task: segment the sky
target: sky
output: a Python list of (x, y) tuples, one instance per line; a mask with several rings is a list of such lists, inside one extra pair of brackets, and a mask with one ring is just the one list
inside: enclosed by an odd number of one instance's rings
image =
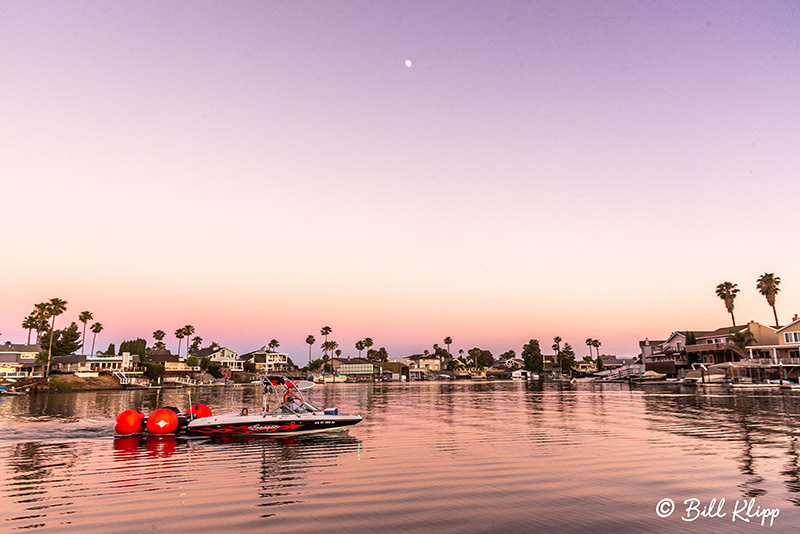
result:
[(308, 360), (307, 337), (328, 326), (345, 355), (355, 355), (354, 342), (369, 336), (393, 358), (423, 352), (450, 335), (454, 351), (478, 346), (498, 354), (538, 338), (546, 350), (558, 335), (584, 357), (586, 338), (598, 338), (604, 355), (636, 356), (640, 339), (662, 339), (675, 330), (711, 330), (731, 322), (714, 289), (723, 280), (739, 284), (735, 319), (773, 324), (772, 310), (754, 288), (759, 274), (773, 271), (782, 281), (776, 309), (783, 324), (800, 310), (800, 249), (797, 243), (800, 153), (800, 5), (793, 2), (189, 2), (0, 2), (0, 244), (0, 341), (25, 342), (20, 323), (36, 303), (58, 296), (68, 302), (64, 325), (88, 309), (103, 326), (96, 348), (164, 330), (174, 352), (174, 329), (192, 323), (198, 335), (244, 353), (276, 339), (297, 363)]

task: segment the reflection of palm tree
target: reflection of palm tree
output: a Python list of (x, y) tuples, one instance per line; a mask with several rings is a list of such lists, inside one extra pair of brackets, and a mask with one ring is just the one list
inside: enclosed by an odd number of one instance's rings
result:
[(92, 320), (93, 316), (92, 312), (88, 311), (84, 311), (79, 314), (78, 320), (83, 323), (83, 331), (81, 341), (81, 347), (85, 354), (85, 339), (86, 328), (88, 321)]
[(724, 301), (727, 310), (730, 314), (732, 318), (733, 326), (736, 327), (735, 319), (733, 311), (734, 311), (734, 300), (739, 291), (737, 284), (726, 281), (720, 284), (716, 288), (716, 295)]
[(772, 307), (774, 315), (776, 328), (780, 327), (775, 306), (775, 299), (777, 294), (780, 290), (779, 285), (781, 280), (772, 273), (764, 273), (757, 279), (757, 289), (767, 300), (768, 304)]
[(95, 345), (96, 335), (102, 331), (104, 327), (101, 323), (96, 323), (90, 328), (94, 335), (93, 337), (92, 348), (92, 353), (90, 354), (94, 354), (94, 349)]
[(67, 301), (57, 298), (52, 298), (48, 304), (48, 313), (52, 320), (49, 342), (46, 377), (49, 378), (49, 374), (52, 357), (52, 349), (53, 339), (55, 336), (55, 318), (67, 310)]

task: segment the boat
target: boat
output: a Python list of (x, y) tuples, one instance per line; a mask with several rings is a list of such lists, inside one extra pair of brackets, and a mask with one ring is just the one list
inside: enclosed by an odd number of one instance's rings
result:
[(15, 396), (13, 395), (19, 396), (26, 395), (26, 392), (22, 391), (18, 391), (13, 389), (11, 389), (4, 385), (0, 384), (0, 395), (10, 395)]
[(638, 376), (633, 376), (632, 381), (641, 383), (642, 382), (660, 381), (664, 381), (666, 377), (666, 374), (648, 370)]
[(515, 370), (511, 373), (511, 380), (520, 380), (524, 381), (533, 380), (538, 380), (539, 376), (526, 370), (519, 369)]
[(599, 378), (595, 377), (575, 377), (571, 379), (571, 383), (575, 384), (584, 383), (590, 383), (594, 382)]
[[(134, 434), (144, 432), (157, 435), (170, 434), (180, 434), (214, 436), (243, 436), (294, 435), (314, 433), (345, 429), (362, 421), (362, 415), (339, 414), (337, 408), (323, 409), (316, 407), (303, 397), (302, 392), (313, 386), (313, 382), (293, 381), (281, 376), (264, 376), (263, 382), (262, 412), (251, 414), (247, 412), (212, 415), (210, 409), (203, 405), (194, 405), (182, 415), (176, 408), (169, 407), (156, 410), (146, 417), (137, 410), (127, 410), (118, 416), (115, 429), (120, 434)], [(280, 402), (288, 388), (294, 389), (295, 397), (291, 402)]]

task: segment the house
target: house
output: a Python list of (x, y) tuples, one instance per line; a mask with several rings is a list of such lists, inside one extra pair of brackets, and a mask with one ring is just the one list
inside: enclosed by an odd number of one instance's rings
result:
[(0, 346), (0, 377), (6, 377), (10, 378), (15, 377), (40, 376), (40, 368), (37, 375), (35, 362), (37, 355), (41, 349), (39, 345), (35, 344), (18, 344), (6, 343)]
[(785, 326), (775, 329), (776, 338), (770, 343), (761, 343), (747, 347), (749, 354), (749, 359), (759, 359), (764, 361), (761, 363), (784, 364), (800, 364), (800, 318), (796, 313), (791, 322)]
[(234, 371), (244, 371), (243, 364), (245, 360), (239, 358), (238, 353), (226, 347), (217, 347), (213, 348), (205, 348), (191, 354), (201, 360), (206, 358), (212, 363), (218, 364), (221, 367), (227, 367)]
[(390, 381), (405, 381), (409, 380), (409, 367), (401, 361), (388, 361), (386, 362), (379, 362), (375, 363), (382, 369), (383, 374), (390, 373)]
[(290, 367), (288, 353), (279, 353), (273, 351), (266, 345), (254, 351), (241, 355), (240, 359), (242, 362), (247, 361), (252, 361), (257, 372), (261, 373), (282, 372), (290, 371)]
[(596, 363), (593, 361), (579, 360), (581, 361), (576, 361), (572, 368), (575, 371), (581, 373), (593, 373), (597, 371)]
[(133, 355), (128, 352), (118, 355), (95, 355), (75, 354), (54, 356), (51, 363), (51, 370), (63, 373), (82, 373), (86, 372), (97, 373), (103, 372), (110, 373), (121, 371), (126, 372), (139, 371), (140, 367), (139, 363), (140, 359), (139, 355)]
[(425, 370), (437, 372), (442, 370), (442, 364), (441, 359), (439, 356), (427, 354), (417, 354), (407, 357), (405, 360), (411, 369), (425, 369)]
[(369, 381), (381, 377), (384, 371), (382, 367), (364, 358), (350, 358), (342, 361), (338, 367), (338, 373), (347, 376), (348, 380)]
[(699, 337), (707, 336), (711, 332), (705, 331), (673, 331), (666, 340), (651, 342), (647, 340), (640, 342), (641, 358), (645, 365), (646, 370), (650, 370), (670, 376), (677, 376), (681, 369), (690, 369), (693, 358), (698, 360), (699, 356), (691, 358), (687, 355), (686, 346), (687, 337), (692, 336), (695, 340)]
[(743, 326), (722, 327), (701, 336), (696, 336), (696, 343), (686, 346), (687, 357), (690, 361), (694, 360), (707, 365), (739, 361), (749, 357), (749, 353), (743, 353), (732, 344), (730, 339), (733, 334), (739, 332), (750, 331), (756, 341), (755, 346), (768, 346), (777, 344), (778, 334), (775, 328), (751, 321), (747, 325)]
[(185, 360), (181, 359), (177, 354), (173, 354), (167, 349), (162, 349), (158, 350), (153, 350), (147, 354), (147, 361), (153, 363), (159, 363), (163, 365), (165, 372), (189, 372), (199, 370), (199, 367), (191, 367), (186, 364)]

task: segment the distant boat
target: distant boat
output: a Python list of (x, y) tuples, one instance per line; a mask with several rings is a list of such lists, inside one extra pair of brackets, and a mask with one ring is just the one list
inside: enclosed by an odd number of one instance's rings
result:
[(662, 373), (658, 373), (652, 370), (648, 370), (637, 377), (636, 376), (632, 377), (633, 380), (642, 382), (659, 380), (663, 380), (666, 378), (666, 374)]
[(576, 383), (574, 384), (583, 383), (590, 383), (595, 381), (599, 378), (595, 377), (577, 377), (571, 379), (571, 383)]
[(338, 375), (325, 374), (323, 377), (323, 383), (341, 383), (346, 382), (348, 377), (345, 375)]

